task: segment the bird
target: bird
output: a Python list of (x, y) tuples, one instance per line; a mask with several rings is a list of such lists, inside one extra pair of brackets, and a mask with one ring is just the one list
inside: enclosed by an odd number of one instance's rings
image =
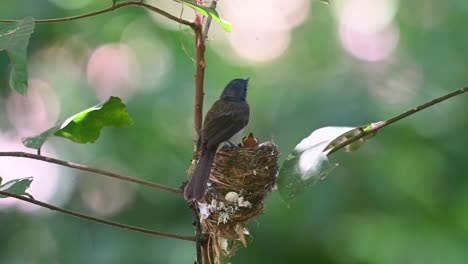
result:
[(207, 112), (203, 125), (199, 142), (200, 155), (191, 178), (190, 179), (184, 190), (184, 196), (187, 201), (200, 201), (204, 196), (207, 188), (207, 184), (213, 162), (219, 146), (224, 142), (228, 142), (233, 144), (232, 140), (237, 139), (249, 122), (250, 109), (246, 100), (247, 92), (247, 88), (250, 78), (244, 79), (234, 79), (230, 81), (224, 89), (220, 97)]
[(254, 148), (258, 146), (258, 141), (253, 134), (254, 133), (249, 133), (249, 135), (248, 136), (243, 138), (242, 141), (242, 147), (245, 148)]

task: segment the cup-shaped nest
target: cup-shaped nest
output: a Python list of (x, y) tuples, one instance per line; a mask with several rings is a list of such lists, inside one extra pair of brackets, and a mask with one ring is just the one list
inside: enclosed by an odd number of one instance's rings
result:
[(266, 142), (251, 148), (237, 148), (225, 146), (217, 152), (211, 171), (208, 190), (202, 202), (198, 203), (203, 231), (209, 234), (209, 243), (216, 262), (219, 262), (220, 258), (231, 255), (235, 250), (238, 240), (246, 247), (245, 234), (249, 234), (246, 228), (247, 221), (263, 213), (263, 202), (266, 196), (274, 187), (278, 169), (278, 147), (271, 142)]

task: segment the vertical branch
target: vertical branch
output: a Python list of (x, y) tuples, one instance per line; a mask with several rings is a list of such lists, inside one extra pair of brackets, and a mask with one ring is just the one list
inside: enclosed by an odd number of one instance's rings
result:
[[(201, 135), (201, 132), (203, 120), (202, 113), (203, 115), (203, 106), (204, 92), (203, 88), (204, 82), (204, 73), (206, 65), (204, 56), (205, 50), (205, 41), (202, 30), (203, 28), (203, 15), (198, 12), (195, 12), (195, 17), (193, 30), (195, 35), (195, 62), (196, 66), (195, 81), (195, 92), (194, 115), (194, 148), (193, 146), (194, 158), (198, 152), (198, 142)], [(198, 208), (196, 203), (191, 203), (196, 234), (196, 242), (197, 264), (202, 264), (203, 262), (202, 252), (203, 242), (201, 238), (202, 234), (201, 226), (199, 220)], [(196, 0), (197, 5), (202, 5), (202, 0)]]
[(196, 258), (196, 262), (197, 264), (201, 264), (203, 263), (202, 256), (201, 233), (201, 227), (200, 220), (198, 212), (198, 208), (196, 207), (194, 203), (190, 204), (190, 206), (192, 212), (193, 223), (196, 233)]
[[(204, 82), (204, 73), (206, 65), (204, 56), (205, 50), (205, 46), (203, 34), (202, 30), (203, 22), (203, 15), (198, 12), (195, 12), (194, 30), (195, 36), (195, 43), (196, 63), (195, 86), (195, 93), (194, 116), (194, 153), (198, 152), (197, 142), (200, 136), (202, 125), (203, 102), (204, 92), (203, 88)], [(202, 5), (202, 0), (196, 0), (197, 4)]]

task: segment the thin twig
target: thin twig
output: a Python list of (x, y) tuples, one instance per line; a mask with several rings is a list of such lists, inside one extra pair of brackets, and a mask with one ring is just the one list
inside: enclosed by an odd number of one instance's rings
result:
[[(141, 1), (130, 1), (126, 2), (117, 3), (113, 2), (113, 5), (107, 8), (100, 10), (84, 14), (73, 16), (60, 18), (44, 19), (37, 19), (33, 21), (37, 24), (44, 23), (50, 23), (71, 21), (98, 15), (116, 10), (117, 9), (127, 6), (139, 6), (145, 8), (161, 15), (169, 19), (192, 28), (196, 27), (194, 23), (180, 18), (172, 15), (154, 6), (145, 3)], [(1, 19), (0, 22), (5, 23), (13, 22), (17, 22), (20, 20), (8, 19)]]
[[(205, 41), (208, 37), (208, 34), (212, 20), (212, 18), (210, 15), (207, 19), (205, 26), (204, 33), (204, 39)], [(213, 9), (217, 9), (216, 8), (218, 1), (219, 0), (212, 0), (210, 7)]]
[(40, 160), (46, 162), (52, 163), (71, 168), (89, 172), (121, 180), (135, 183), (153, 188), (170, 192), (180, 194), (182, 193), (180, 189), (170, 187), (158, 184), (153, 183), (138, 179), (116, 174), (114, 173), (99, 169), (88, 167), (84, 165), (69, 162), (45, 156), (24, 152), (0, 152), (0, 156), (11, 157), (17, 157), (33, 159)]
[(160, 236), (172, 238), (189, 241), (195, 241), (195, 237), (191, 236), (187, 236), (169, 233), (151, 230), (128, 225), (122, 224), (101, 219), (85, 215), (72, 211), (57, 207), (37, 200), (14, 194), (8, 192), (0, 191), (0, 195), (2, 195), (10, 197), (31, 203), (48, 209), (69, 215), (79, 218), (94, 222), (112, 226), (128, 230)]
[(327, 155), (329, 155), (350, 144), (368, 135), (376, 132), (384, 127), (385, 127), (400, 120), (420, 111), (424, 109), (439, 103), (457, 95), (464, 93), (468, 91), (468, 86), (463, 88), (462, 88), (452, 92), (446, 95), (442, 96), (418, 106), (396, 116), (389, 119), (385, 121), (376, 123), (373, 127), (345, 141), (340, 144), (336, 145)]

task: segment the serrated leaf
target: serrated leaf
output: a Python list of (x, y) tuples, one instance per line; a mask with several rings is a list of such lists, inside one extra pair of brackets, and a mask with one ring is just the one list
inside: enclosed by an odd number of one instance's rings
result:
[(286, 202), (292, 201), (299, 195), (311, 188), (318, 180), (323, 179), (335, 168), (339, 165), (335, 163), (330, 163), (324, 151), (328, 144), (341, 135), (355, 128), (349, 127), (325, 127), (316, 130), (298, 144), (293, 151), (284, 162), (280, 168), (277, 182), (279, 191), (281, 195)]
[[(25, 177), (27, 178), (16, 179), (9, 181), (4, 184), (0, 186), (0, 191), (2, 191), (18, 195), (23, 195), (30, 196), (26, 191), (30, 186), (32, 182), (33, 178), (31, 177)], [(0, 198), (9, 198), (6, 196), (0, 195)]]
[(220, 17), (218, 13), (214, 8), (201, 6), (196, 3), (195, 1), (191, 0), (175, 0), (195, 10), (204, 16), (209, 16), (213, 19), (224, 29), (229, 32), (230, 32), (232, 28), (232, 24), (225, 20)]
[(23, 95), (27, 94), (27, 81), (28, 77), (27, 70), (27, 48), (31, 34), (33, 33), (34, 27), (34, 20), (30, 16), (17, 22), (0, 24), (0, 50), (4, 50), (6, 51), (12, 65), (9, 83), (12, 89)]
[(62, 123), (51, 128), (36, 136), (25, 138), (23, 140), (23, 144), (27, 147), (34, 149), (39, 149), (51, 135), (67, 138), (78, 143), (93, 143), (98, 139), (102, 128), (107, 126), (122, 127), (128, 126), (132, 124), (132, 120), (127, 111), (125, 104), (117, 97), (110, 97), (106, 102), (87, 109), (70, 117)]

